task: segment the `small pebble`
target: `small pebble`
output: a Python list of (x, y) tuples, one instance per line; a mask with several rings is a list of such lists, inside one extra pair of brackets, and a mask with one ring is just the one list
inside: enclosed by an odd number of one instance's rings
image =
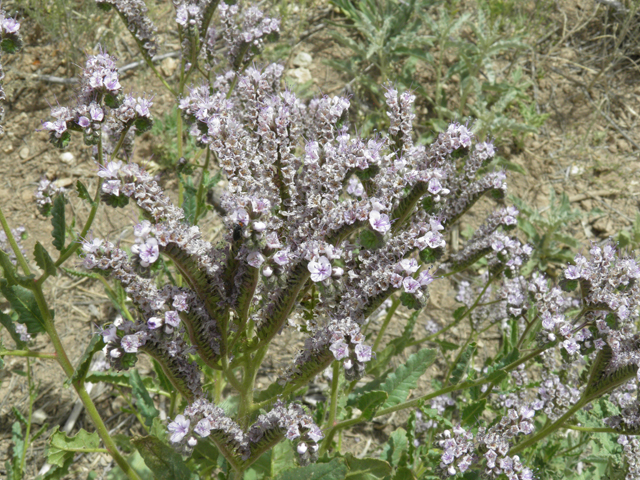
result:
[(63, 152), (59, 157), (60, 160), (65, 163), (69, 165), (73, 163), (75, 159), (74, 155), (70, 152)]
[(30, 152), (29, 148), (25, 146), (19, 152), (19, 156), (24, 160), (28, 158), (30, 153)]
[(48, 417), (47, 413), (42, 409), (38, 409), (32, 413), (32, 423), (36, 424), (37, 425), (42, 425)]

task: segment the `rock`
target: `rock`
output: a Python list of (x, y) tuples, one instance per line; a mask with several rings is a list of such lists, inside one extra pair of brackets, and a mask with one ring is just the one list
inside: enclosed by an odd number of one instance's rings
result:
[(63, 179), (59, 179), (54, 182), (58, 187), (67, 188), (71, 186), (74, 182), (72, 178), (61, 178)]
[(70, 165), (74, 164), (75, 156), (70, 152), (62, 152), (64, 153), (60, 154), (59, 159), (64, 163), (68, 165)]
[(570, 175), (576, 176), (577, 175), (578, 176), (584, 173), (584, 167), (577, 165), (576, 166), (575, 164), (570, 167)]
[(19, 155), (21, 159), (25, 160), (29, 157), (30, 151), (28, 147), (26, 146), (19, 150)]
[(164, 75), (168, 77), (170, 77), (174, 73), (177, 68), (178, 64), (178, 61), (174, 58), (169, 57), (169, 58), (164, 59), (161, 63), (161, 69)]
[(28, 189), (21, 194), (21, 198), (26, 202), (30, 202), (32, 201), (34, 197), (34, 193)]
[(309, 53), (305, 52), (299, 52), (295, 57), (292, 62), (293, 65), (297, 67), (307, 67), (312, 64), (313, 59), (311, 55)]
[(38, 409), (32, 413), (32, 423), (36, 424), (37, 425), (42, 425), (48, 417), (47, 413), (42, 409)]
[(312, 80), (311, 72), (306, 68), (297, 68), (295, 69), (291, 69), (286, 72), (287, 76), (295, 80), (297, 83), (302, 84), (308, 82)]
[(3, 148), (3, 152), (6, 154), (7, 154), (11, 153), (14, 149), (12, 145), (10, 143)]

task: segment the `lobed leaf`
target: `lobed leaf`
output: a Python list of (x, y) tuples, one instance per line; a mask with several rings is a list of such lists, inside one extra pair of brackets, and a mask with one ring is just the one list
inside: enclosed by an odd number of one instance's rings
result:
[(411, 389), (416, 388), (418, 379), (424, 374), (429, 366), (432, 365), (436, 357), (436, 350), (432, 349), (423, 349), (409, 357), (406, 364), (399, 366), (396, 371), (389, 374), (385, 382), (380, 386), (381, 390), (386, 392), (390, 395), (384, 405), (384, 409), (404, 402), (407, 398)]
[(154, 476), (157, 480), (189, 480), (191, 476), (191, 472), (182, 459), (181, 455), (173, 448), (165, 444), (158, 438), (151, 436), (133, 438), (131, 442), (136, 448), (144, 460), (147, 467), (153, 472)]
[(57, 195), (54, 201), (52, 209), (52, 217), (51, 221), (53, 228), (52, 234), (53, 238), (52, 244), (60, 251), (63, 250), (65, 243), (66, 226), (65, 217), (65, 201), (63, 195)]

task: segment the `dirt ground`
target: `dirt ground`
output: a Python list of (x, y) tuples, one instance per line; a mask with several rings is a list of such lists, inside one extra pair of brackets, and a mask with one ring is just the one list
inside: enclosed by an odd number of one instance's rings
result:
[[(567, 227), (567, 232), (587, 247), (589, 242), (603, 240), (630, 226), (637, 213), (640, 193), (639, 160), (640, 79), (633, 55), (607, 70), (613, 52), (601, 51), (597, 38), (606, 33), (604, 7), (590, 0), (557, 1), (546, 25), (537, 33), (531, 51), (518, 61), (535, 85), (531, 90), (539, 112), (551, 115), (538, 134), (527, 137), (521, 150), (507, 142), (499, 153), (528, 170), (528, 175), (509, 173), (509, 193), (540, 209), (548, 205), (550, 188), (569, 194), (573, 206), (589, 213), (595, 207), (604, 213), (583, 216), (583, 220)], [(71, 157), (64, 157), (47, 142), (48, 134), (39, 130), (42, 121), (47, 119), (51, 103), (72, 104), (76, 86), (43, 81), (43, 76), (67, 77), (72, 68), (61, 43), (53, 41), (31, 21), (23, 19), (25, 46), (19, 55), (2, 57), (7, 75), (4, 82), (8, 100), (4, 137), (0, 137), (0, 203), (11, 227), (24, 226), (29, 236), (24, 242), (26, 252), (32, 253), (36, 240), (51, 248), (50, 220), (37, 214), (33, 197), (38, 180), (44, 176), (68, 187), (80, 178), (92, 192), (96, 185), (95, 168), (87, 150), (72, 142)], [(111, 318), (110, 302), (99, 285), (90, 280), (62, 275), (48, 281), (46, 294), (56, 314), (57, 329), (73, 363), (77, 362), (96, 327)], [(327, 8), (323, 6), (291, 14), (289, 21), (292, 26), (300, 14), (311, 20), (304, 32), (295, 32), (287, 37), (292, 47), (286, 60), (288, 69), (296, 69), (291, 60), (300, 52), (311, 54), (312, 62), (308, 67), (316, 91), (337, 94), (349, 80), (322, 63), (324, 59), (347, 54), (334, 44), (327, 32)], [(74, 407), (74, 390), (62, 387), (64, 377), (60, 368), (47, 360), (32, 360), (38, 386), (36, 424), (63, 425)], [(5, 368), (0, 374), (0, 478), (10, 453), (13, 407), (24, 413), (28, 406), (27, 378), (16, 373), (25, 369), (25, 359), (7, 357)], [(135, 216), (132, 210), (101, 209), (92, 231), (96, 237), (128, 239)], [(156, 78), (145, 68), (139, 68), (126, 75), (122, 82), (126, 91), (155, 93), (155, 113), (158, 118), (170, 102)], [(106, 388), (95, 399), (108, 427), (121, 432), (136, 431), (134, 416), (120, 411), (124, 404)], [(455, 306), (451, 299), (454, 286), (445, 280), (434, 289), (423, 323), (429, 318), (446, 318)], [(258, 380), (265, 387), (288, 363), (298, 347), (295, 341), (279, 338), (276, 353)], [(85, 478), (88, 471), (95, 471), (101, 479), (112, 463), (104, 454), (81, 455), (73, 468), (73, 478)], [(375, 440), (384, 425), (375, 425), (346, 434), (345, 448), (360, 453), (366, 447), (375, 451)], [(45, 434), (28, 452), (26, 478), (34, 478), (45, 461)], [(135, 161), (150, 162), (153, 144), (162, 140), (145, 133), (135, 153)], [(117, 54), (121, 65), (137, 60), (129, 37), (123, 37)], [(84, 220), (89, 210), (72, 194), (68, 209)], [(168, 191), (176, 191), (176, 178), (170, 173), (161, 173), (162, 182)], [(40, 335), (32, 348), (45, 352), (51, 350), (46, 339)], [(203, 225), (206, 235), (215, 236), (216, 221), (209, 218)], [(92, 429), (89, 419), (81, 414), (74, 427)], [(477, 218), (491, 206), (488, 202), (477, 207)], [(172, 74), (171, 61), (162, 64), (164, 74)], [(0, 335), (6, 346), (13, 344), (3, 330)], [(166, 51), (176, 49), (167, 33)], [(73, 258), (67, 265), (73, 269), (80, 261)], [(386, 422), (397, 424), (402, 419), (394, 418)], [(429, 379), (424, 379), (422, 387), (428, 389)], [(402, 324), (388, 333), (397, 334)], [(294, 35), (306, 36), (300, 43)]]

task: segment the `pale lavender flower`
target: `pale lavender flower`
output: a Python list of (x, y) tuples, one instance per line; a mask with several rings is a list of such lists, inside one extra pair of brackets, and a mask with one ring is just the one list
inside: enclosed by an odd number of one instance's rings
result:
[(356, 358), (361, 362), (369, 362), (372, 357), (372, 349), (370, 346), (366, 345), (360, 343), (355, 346), (354, 351), (355, 349)]
[(387, 214), (382, 214), (377, 210), (372, 210), (369, 215), (369, 222), (372, 228), (377, 231), (384, 234), (390, 230), (391, 226), (389, 218)]
[(105, 166), (100, 166), (99, 169), (98, 176), (107, 179), (118, 179), (118, 174), (123, 165), (123, 161), (111, 161)]
[(128, 353), (136, 353), (141, 345), (142, 347), (142, 342), (140, 336), (136, 334), (126, 335), (122, 338), (121, 343), (123, 350)]
[(418, 263), (415, 258), (409, 258), (401, 260), (400, 264), (403, 269), (407, 274), (411, 274), (415, 273), (418, 269), (419, 267)]
[(180, 325), (180, 317), (178, 313), (178, 312), (171, 310), (166, 312), (165, 313), (165, 323), (170, 326), (176, 328)]
[[(159, 249), (157, 240), (154, 238), (147, 238), (144, 244), (140, 245), (137, 252), (141, 261), (141, 266), (146, 267), (155, 262), (159, 257)], [(133, 252), (136, 246), (135, 246), (131, 248)]]
[(247, 263), (251, 266), (257, 268), (259, 268), (265, 260), (264, 256), (261, 253), (257, 251), (252, 251), (254, 252), (249, 253), (247, 257)]
[(2, 22), (2, 29), (3, 29), (5, 33), (8, 33), (12, 34), (18, 32), (18, 31), (20, 27), (20, 23), (14, 19), (10, 17), (6, 17)]
[(349, 349), (347, 344), (342, 340), (338, 340), (340, 341), (335, 342), (331, 345), (329, 349), (333, 354), (336, 360), (340, 360), (345, 358), (349, 356)]
[(173, 443), (177, 443), (181, 441), (187, 434), (189, 432), (190, 420), (186, 418), (181, 414), (176, 416), (174, 421), (169, 424), (167, 428), (171, 434), (170, 441)]
[(411, 277), (406, 277), (403, 281), (403, 285), (405, 292), (409, 293), (413, 293), (417, 292), (420, 288), (420, 283), (413, 278)]
[(326, 256), (320, 256), (319, 258), (311, 260), (308, 264), (308, 269), (311, 274), (310, 278), (314, 282), (319, 282), (323, 281), (331, 276), (332, 271), (332, 267), (329, 261)]
[(15, 326), (16, 333), (18, 333), (20, 337), (20, 340), (24, 342), (28, 342), (32, 340), (32, 336), (28, 333), (27, 328), (24, 324), (17, 323)]

